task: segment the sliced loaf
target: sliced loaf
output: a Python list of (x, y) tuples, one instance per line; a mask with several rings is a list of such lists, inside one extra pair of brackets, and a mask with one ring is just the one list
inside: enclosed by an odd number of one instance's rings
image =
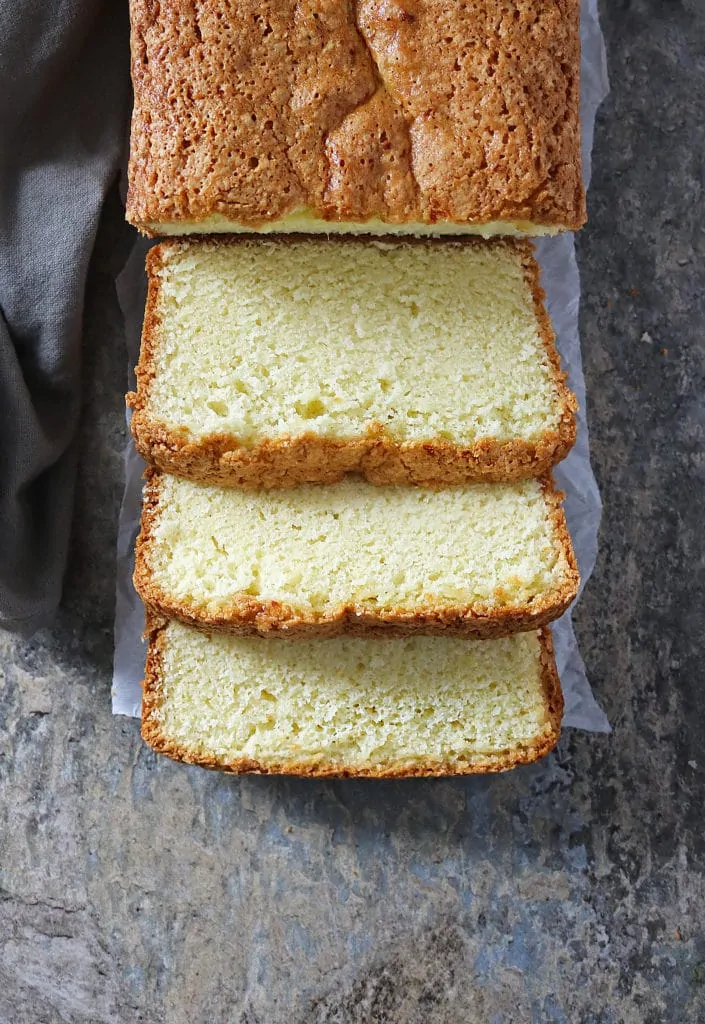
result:
[(238, 773), (276, 773), (309, 776), (351, 776), (396, 777), (497, 772), (539, 759), (555, 746), (559, 735), (563, 704), (548, 629), (498, 640), (477, 642), (446, 638), (412, 637), (393, 642), (370, 639), (341, 638), (324, 643), (289, 643), (202, 633), (176, 622), (152, 623), (143, 699), (142, 737), (158, 752), (179, 760)]
[(146, 604), (155, 611), (203, 628), (248, 633), (324, 636), (385, 631), (495, 636), (536, 628), (560, 615), (576, 595), (579, 577), (558, 494), (549, 481), (527, 480), (512, 484), (480, 484), (438, 490), (403, 487), (375, 487), (354, 476), (337, 484), (253, 493), (199, 484), (152, 470), (148, 475), (140, 537), (137, 544), (135, 584)]
[(148, 261), (149, 293), (135, 393), (127, 397), (134, 409), (132, 428), (137, 447), (147, 461), (167, 471), (206, 482), (247, 487), (276, 487), (339, 480), (347, 471), (360, 471), (374, 483), (456, 484), (476, 480), (509, 480), (542, 475), (566, 454), (575, 439), (574, 397), (565, 385), (539, 282), (539, 273), (530, 242), (335, 242), (322, 239), (168, 242), (151, 249)]

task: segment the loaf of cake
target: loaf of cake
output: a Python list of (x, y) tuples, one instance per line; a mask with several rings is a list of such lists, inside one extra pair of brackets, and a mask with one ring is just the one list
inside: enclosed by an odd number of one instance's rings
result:
[(479, 479), (504, 481), (542, 475), (566, 454), (575, 439), (575, 398), (564, 384), (531, 244), (525, 240), (397, 241), (243, 238), (232, 241), (171, 241), (152, 248), (148, 258), (149, 290), (136, 392), (127, 397), (134, 408), (132, 428), (138, 450), (147, 461), (167, 471), (205, 482), (246, 487), (275, 487), (338, 481), (348, 471), (359, 471), (374, 483), (456, 484)]
[(474, 0), (471, 4), (440, 0), (232, 0), (130, 0), (134, 97), (127, 211), (129, 220), (147, 234), (258, 231), (548, 234), (581, 227), (585, 218), (579, 129), (580, 0)]
[(151, 470), (146, 481), (141, 532), (137, 542), (135, 584), (146, 605), (155, 612), (207, 630), (218, 629), (243, 634), (323, 636), (378, 633), (500, 636), (541, 626), (560, 615), (576, 595), (579, 577), (559, 498), (549, 481), (528, 480), (512, 484), (480, 484), (437, 490), (396, 486), (376, 487), (353, 476), (329, 487), (309, 486), (255, 493), (207, 486)]
[(548, 629), (490, 641), (467, 641), (449, 638), (411, 637), (391, 642), (377, 639), (339, 638), (322, 643), (302, 641), (297, 643), (202, 633), (174, 621), (151, 624), (143, 695), (142, 736), (155, 751), (179, 760), (238, 773), (277, 773), (307, 776), (350, 776), (395, 777), (498, 772), (539, 759), (556, 745), (564, 706)]

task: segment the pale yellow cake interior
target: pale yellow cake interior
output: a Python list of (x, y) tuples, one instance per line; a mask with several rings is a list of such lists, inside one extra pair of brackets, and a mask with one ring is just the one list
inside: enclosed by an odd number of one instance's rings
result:
[(158, 681), (156, 718), (162, 738), (195, 756), (212, 758), (221, 764), (247, 758), (268, 766), (332, 765), (353, 770), (441, 764), (460, 765), (518, 750), (553, 733), (541, 681), (540, 644), (536, 633), (520, 634), (504, 640), (472, 641), (422, 637), (391, 641), (342, 638), (321, 642), (292, 642), (202, 634), (176, 622), (167, 625), (161, 675)]
[(561, 225), (541, 225), (526, 221), (494, 221), (483, 223), (461, 223), (449, 221), (438, 221), (432, 224), (419, 222), (393, 223), (376, 219), (370, 219), (364, 222), (323, 220), (306, 211), (297, 211), (277, 220), (265, 222), (255, 228), (251, 225), (243, 225), (220, 214), (213, 214), (199, 221), (171, 221), (150, 223), (149, 228), (155, 235), (174, 236), (193, 234), (256, 232), (260, 234), (283, 233), (349, 234), (390, 235), (428, 237), (453, 236), (477, 236), (487, 238), (500, 236), (519, 237), (537, 237), (557, 234), (569, 229)]
[(353, 605), (376, 612), (394, 609), (417, 611), (437, 607), (481, 605), (497, 609), (523, 605), (564, 585), (569, 568), (563, 543), (557, 536), (540, 483), (533, 479), (514, 484), (479, 484), (436, 491), (404, 487), (375, 487), (354, 476), (329, 487), (305, 486), (289, 490), (253, 493), (212, 487), (165, 475), (161, 479), (160, 499), (148, 555), (153, 581), (175, 600), (211, 614), (223, 613), (241, 594), (268, 601), (279, 601), (306, 614), (332, 615), (339, 608)]
[(317, 240), (261, 241), (234, 245), (192, 244), (168, 256), (162, 274), (154, 362), (146, 411), (150, 418), (194, 440), (213, 434), (231, 434), (243, 446), (312, 433), (323, 438), (355, 440), (380, 425), (395, 441), (443, 441), (469, 446), (483, 439), (537, 441), (548, 431), (557, 431), (566, 404), (539, 332), (533, 299), (518, 252), (510, 246), (446, 245), (374, 242), (336, 246)]

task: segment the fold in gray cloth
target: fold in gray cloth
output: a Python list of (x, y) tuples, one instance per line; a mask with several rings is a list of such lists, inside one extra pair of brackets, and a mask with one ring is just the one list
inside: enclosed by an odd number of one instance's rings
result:
[(95, 0), (0, 0), (0, 627), (29, 633), (50, 621), (60, 599), (71, 525), (76, 462), (74, 441), (81, 405), (81, 337), (85, 279), (103, 200), (118, 171), (124, 149), (129, 109), (129, 55), (127, 3)]

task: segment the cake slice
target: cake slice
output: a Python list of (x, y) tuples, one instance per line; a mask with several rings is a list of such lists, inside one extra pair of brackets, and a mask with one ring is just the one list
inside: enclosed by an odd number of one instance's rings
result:
[(355, 0), (339, 3), (316, 0), (160, 0), (130, 0), (134, 96), (127, 215), (144, 233), (181, 235), (192, 232), (277, 231), (545, 234), (580, 228), (586, 218), (580, 154), (580, 0), (473, 0), (472, 5), (438, 0)]
[(513, 484), (479, 484), (436, 491), (409, 487), (375, 487), (353, 476), (329, 487), (310, 486), (256, 493), (206, 486), (152, 470), (148, 476), (136, 554), (135, 587), (150, 609), (206, 630), (217, 629), (244, 634), (324, 636), (386, 632), (492, 636), (533, 629), (559, 616), (576, 595), (579, 577), (558, 494), (549, 481), (528, 480)]
[(497, 772), (539, 759), (556, 746), (564, 704), (547, 629), (483, 643), (448, 638), (412, 637), (392, 642), (370, 639), (340, 638), (323, 643), (309, 642), (289, 643), (202, 633), (176, 622), (152, 623), (144, 687), (142, 736), (155, 751), (179, 760), (238, 773), (276, 773), (307, 776), (351, 776), (396, 777)]
[(456, 484), (474, 480), (508, 480), (542, 475), (566, 454), (575, 439), (574, 396), (565, 386), (530, 241), (398, 241), (391, 243), (292, 238), (164, 243), (153, 248), (148, 257), (149, 292), (135, 394), (127, 396), (134, 409), (132, 428), (138, 449), (147, 461), (167, 471), (206, 482), (245, 487), (273, 487), (339, 480), (347, 471), (360, 471), (374, 483)]

